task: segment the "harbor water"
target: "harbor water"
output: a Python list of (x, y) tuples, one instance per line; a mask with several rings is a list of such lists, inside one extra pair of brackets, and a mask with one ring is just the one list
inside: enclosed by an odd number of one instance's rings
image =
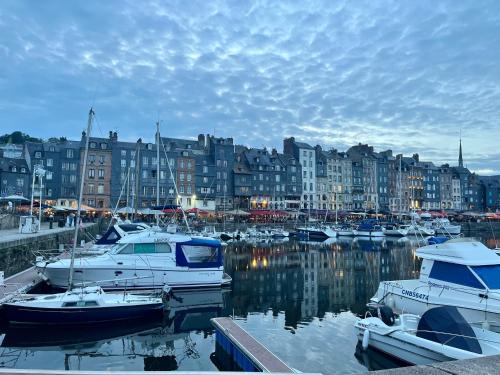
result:
[[(164, 321), (160, 323), (129, 324), (121, 326), (72, 329), (31, 328), (27, 329), (3, 329), (0, 350), (0, 366), (8, 368), (85, 370), (183, 370), (187, 371), (224, 369), (214, 356), (215, 335), (209, 319), (219, 316), (233, 316), (240, 325), (290, 366), (303, 372), (312, 372), (345, 374), (398, 366), (388, 358), (376, 353), (358, 351), (353, 326), (356, 316), (364, 316), (366, 303), (375, 292), (380, 281), (387, 280), (418, 278), (420, 262), (414, 253), (420, 242), (417, 238), (340, 238), (322, 243), (272, 240), (229, 243), (225, 250), (225, 270), (234, 279), (230, 289), (174, 292)], [(487, 243), (490, 238), (479, 238)]]

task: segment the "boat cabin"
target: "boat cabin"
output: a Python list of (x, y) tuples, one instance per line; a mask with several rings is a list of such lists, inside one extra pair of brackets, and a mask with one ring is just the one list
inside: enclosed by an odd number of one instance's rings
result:
[(420, 275), (420, 280), (424, 282), (442, 285), (452, 284), (449, 286), (470, 288), (484, 290), (491, 290), (500, 289), (500, 258), (496, 252), (488, 248), (480, 242), (469, 239), (460, 238), (462, 239), (453, 239), (443, 243), (423, 247), (417, 250), (417, 256), (423, 258)]

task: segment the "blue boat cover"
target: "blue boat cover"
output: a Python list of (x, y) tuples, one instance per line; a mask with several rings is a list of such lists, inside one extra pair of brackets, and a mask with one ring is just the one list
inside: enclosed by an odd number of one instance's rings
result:
[(223, 258), (221, 245), (219, 241), (210, 239), (205, 239), (195, 238), (188, 241), (176, 244), (176, 264), (179, 266), (185, 266), (191, 268), (217, 268), (223, 266)]
[(480, 354), (482, 354), (482, 350), (480, 345), (472, 328), (458, 311), (456, 307), (448, 306), (441, 306), (426, 311), (422, 316), (419, 322), (416, 336), (429, 340), (456, 348)]
[(361, 231), (372, 231), (375, 224), (376, 226), (377, 224), (377, 220), (375, 219), (365, 219), (361, 221), (357, 229)]
[[(98, 240), (96, 242), (97, 245), (109, 245), (115, 243), (122, 238), (120, 234), (116, 231), (115, 226), (111, 226), (105, 234)], [(131, 223), (129, 224), (119, 224), (119, 226), (123, 231), (127, 232), (138, 231), (144, 229), (144, 227), (137, 224)]]
[(428, 239), (428, 243), (429, 245), (440, 244), (446, 242), (449, 238), (445, 236), (433, 236)]

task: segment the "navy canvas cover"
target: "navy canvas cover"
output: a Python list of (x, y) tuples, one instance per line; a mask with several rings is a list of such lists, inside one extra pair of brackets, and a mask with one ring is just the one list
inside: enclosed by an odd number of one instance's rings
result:
[(419, 322), (417, 332), (417, 336), (432, 341), (475, 353), (482, 354), (482, 350), (473, 330), (456, 308), (451, 306), (441, 306), (426, 311), (422, 316)]
[(195, 238), (188, 241), (176, 244), (176, 265), (192, 268), (214, 268), (223, 266), (223, 258), (221, 245), (219, 241), (197, 238)]
[(375, 225), (377, 224), (377, 220), (373, 219), (365, 219), (361, 221), (358, 227), (358, 230), (363, 231), (372, 231), (374, 226)]

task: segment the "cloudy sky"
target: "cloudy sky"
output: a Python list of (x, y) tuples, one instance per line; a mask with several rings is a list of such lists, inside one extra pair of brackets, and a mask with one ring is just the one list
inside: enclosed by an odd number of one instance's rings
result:
[(85, 126), (89, 106), (95, 107), (97, 121), (94, 135), (105, 136), (109, 130), (117, 130), (122, 140), (153, 139), (155, 120), (161, 119), (163, 136), (194, 137), (201, 132), (234, 137), (236, 143), (281, 148), (283, 136), (293, 136), (303, 141), (343, 150), (357, 142), (369, 143), (379, 150), (390, 148), (395, 152), (420, 153), (422, 159), (456, 164), (460, 129), (462, 133), (465, 163), (471, 169), (484, 174), (500, 173), (500, 2), (496, 1), (293, 1), (88, 1), (3, 1), (0, 5), (0, 134), (18, 130), (40, 137), (63, 135), (77, 139)]

